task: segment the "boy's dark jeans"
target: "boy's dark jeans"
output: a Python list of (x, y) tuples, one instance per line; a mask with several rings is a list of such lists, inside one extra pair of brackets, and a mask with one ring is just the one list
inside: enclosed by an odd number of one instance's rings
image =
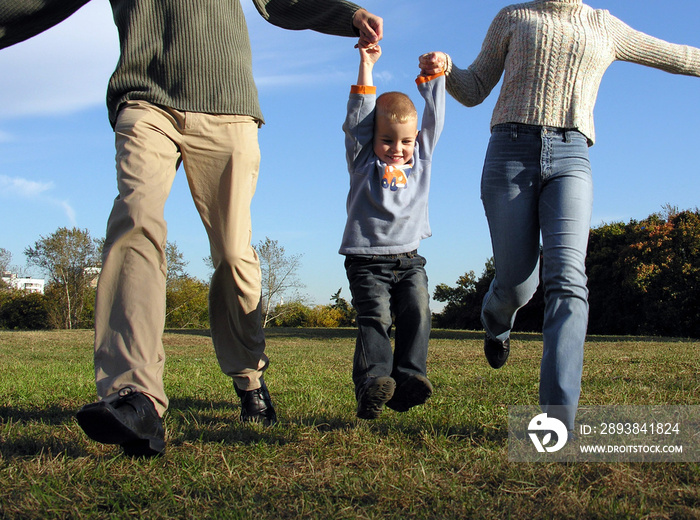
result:
[[(408, 376), (416, 374), (426, 375), (426, 364), (431, 323), (431, 314), (429, 303), (428, 279), (424, 268), (426, 259), (414, 252), (395, 255), (350, 255), (346, 257), (345, 266), (356, 311), (358, 331), (352, 375), (356, 390), (369, 376), (392, 376), (399, 386)], [(390, 335), (393, 322), (395, 329), (395, 347), (393, 355)]]

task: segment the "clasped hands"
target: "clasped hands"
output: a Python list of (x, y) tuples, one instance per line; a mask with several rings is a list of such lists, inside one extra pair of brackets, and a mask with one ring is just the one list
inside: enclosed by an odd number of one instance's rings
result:
[(447, 67), (447, 57), (445, 53), (441, 52), (432, 52), (421, 55), (419, 58), (419, 66), (422, 75), (429, 76), (445, 72)]

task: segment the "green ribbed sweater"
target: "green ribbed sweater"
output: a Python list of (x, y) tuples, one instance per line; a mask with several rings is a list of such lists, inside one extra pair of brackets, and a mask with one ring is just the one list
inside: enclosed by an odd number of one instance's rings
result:
[(459, 69), (448, 60), (447, 90), (458, 101), (468, 106), (473, 106), (482, 102), (496, 85), (505, 71), (502, 87), (493, 114), (491, 126), (509, 122), (577, 129), (586, 136), (591, 146), (595, 140), (593, 110), (601, 80), (606, 69), (615, 60), (627, 61), (661, 69), (672, 73), (700, 76), (700, 48), (672, 44), (632, 29), (605, 10), (595, 10), (577, 0), (536, 0), (528, 3), (516, 4), (503, 8), (492, 22), (478, 57), (467, 69)]
[[(121, 55), (106, 92), (110, 123), (114, 125), (118, 110), (125, 101), (138, 99), (181, 110), (210, 113), (248, 115), (263, 120), (252, 72), (252, 58), (246, 22), (239, 0), (111, 0), (115, 23), (119, 32)], [(270, 23), (288, 29), (308, 29), (341, 36), (358, 36), (352, 24), (352, 17), (359, 6), (343, 0), (252, 0), (260, 14)], [(90, 0), (1, 0), (0, 5), (0, 49), (36, 35), (66, 18)]]

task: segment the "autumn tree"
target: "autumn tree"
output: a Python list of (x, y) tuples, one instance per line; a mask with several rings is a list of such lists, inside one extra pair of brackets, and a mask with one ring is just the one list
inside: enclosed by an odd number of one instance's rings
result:
[(89, 269), (99, 264), (96, 242), (91, 238), (87, 229), (61, 227), (52, 234), (41, 238), (33, 246), (25, 249), (28, 264), (38, 267), (48, 276), (47, 295), (57, 304), (55, 308), (60, 318), (61, 326), (68, 329), (81, 327), (84, 307), (91, 291), (90, 283), (94, 276)]
[(195, 328), (202, 329), (209, 328), (208, 298), (209, 286), (206, 282), (200, 280), (190, 275), (186, 270), (188, 263), (175, 242), (167, 242), (165, 250), (167, 265), (166, 296), (166, 328)]
[[(10, 252), (4, 248), (0, 248), (0, 275), (4, 275), (5, 272), (9, 270), (10, 265), (12, 256)], [(0, 289), (4, 289), (6, 285), (5, 282), (0, 279)]]
[[(254, 247), (259, 257), (262, 276), (262, 299), (263, 321), (264, 326), (279, 317), (275, 312), (275, 308), (284, 309), (283, 298), (293, 291), (305, 287), (299, 280), (297, 272), (301, 265), (300, 260), (302, 255), (288, 255), (283, 247), (278, 242), (267, 237)], [(292, 298), (298, 299), (298, 295), (292, 293)]]
[[(682, 211), (667, 205), (662, 212), (653, 214), (644, 220), (604, 224), (591, 230), (586, 261), (590, 308), (588, 332), (595, 334), (634, 334), (700, 337), (700, 210)], [(478, 281), (471, 271), (460, 277), (454, 288), (442, 283), (436, 287), (433, 298), (446, 304), (442, 312), (434, 315), (437, 327), (480, 329), (479, 317), (483, 298), (493, 275), (493, 264), (490, 260)], [(530, 331), (541, 331), (544, 308), (544, 285), (540, 281), (540, 286), (530, 302), (518, 312), (513, 330)]]
[(209, 288), (208, 284), (194, 277), (187, 275), (174, 280), (168, 284), (166, 291), (166, 328), (188, 328), (205, 329), (209, 328), (208, 296)]
[(332, 302), (331, 307), (339, 312), (340, 316), (338, 326), (344, 327), (353, 325), (356, 317), (356, 312), (353, 306), (346, 300), (340, 296), (342, 288), (338, 288), (340, 289), (330, 297)]
[(495, 272), (493, 258), (490, 258), (485, 264), (481, 277), (477, 279), (474, 271), (469, 271), (459, 277), (454, 288), (443, 283), (437, 285), (432, 296), (435, 301), (446, 303), (442, 311), (434, 316), (437, 327), (476, 330), (481, 329), (480, 315), (482, 299), (488, 290), (491, 281)]
[(10, 252), (4, 248), (0, 248), (0, 275), (10, 269), (9, 268), (11, 261), (12, 256)]
[(189, 262), (184, 259), (184, 254), (179, 249), (176, 242), (172, 242), (168, 241), (166, 244), (165, 251), (167, 267), (167, 279), (166, 284), (169, 285), (178, 280), (184, 278), (189, 277), (189, 275), (186, 271), (186, 268)]
[(591, 313), (588, 331), (602, 333), (645, 334), (700, 337), (700, 210), (683, 211), (667, 206), (664, 213), (654, 214), (641, 221), (633, 220), (626, 224), (618, 222), (604, 225), (592, 230), (589, 245), (588, 269)]

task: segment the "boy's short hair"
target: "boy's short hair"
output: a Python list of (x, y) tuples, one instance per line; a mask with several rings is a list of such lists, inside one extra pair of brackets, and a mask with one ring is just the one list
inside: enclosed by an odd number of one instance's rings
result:
[(417, 111), (409, 96), (400, 92), (390, 91), (392, 92), (386, 92), (377, 97), (376, 102), (376, 112), (375, 117), (382, 116), (394, 123), (404, 123), (411, 120), (417, 120)]

